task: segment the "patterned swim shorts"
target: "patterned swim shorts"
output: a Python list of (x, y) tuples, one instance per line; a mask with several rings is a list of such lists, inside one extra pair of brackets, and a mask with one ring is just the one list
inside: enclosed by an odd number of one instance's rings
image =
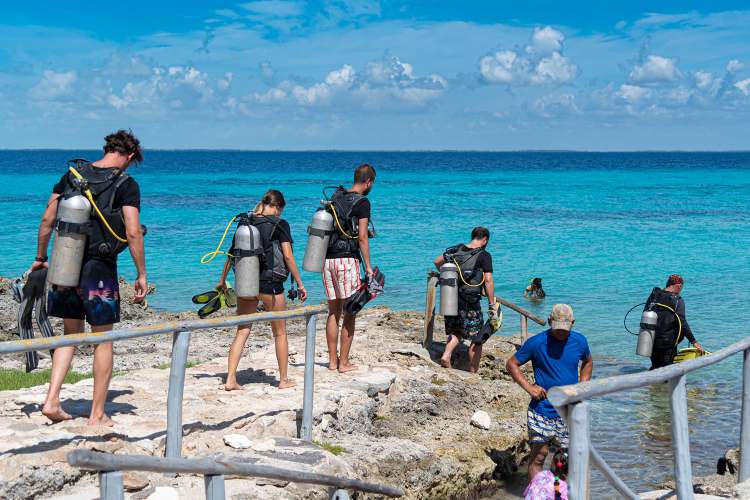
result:
[(459, 309), (459, 316), (445, 316), (445, 330), (447, 336), (454, 335), (460, 338), (469, 338), (477, 335), (480, 331), (484, 323), (482, 310), (465, 310)]
[(93, 326), (117, 323), (120, 321), (120, 305), (119, 286), (116, 263), (94, 259), (83, 262), (79, 287), (75, 288), (51, 285), (48, 291), (47, 304), (49, 316), (72, 319), (84, 319)]
[(552, 418), (541, 415), (528, 408), (527, 415), (527, 420), (529, 440), (529, 444), (551, 444), (560, 448), (567, 448), (569, 444), (569, 434), (567, 426), (561, 417)]

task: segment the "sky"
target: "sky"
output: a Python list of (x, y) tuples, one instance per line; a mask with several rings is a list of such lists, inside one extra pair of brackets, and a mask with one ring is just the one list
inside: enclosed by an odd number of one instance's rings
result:
[(456, 1), (326, 0), (315, 2), (280, 0), (190, 2), (185, 0), (94, 2), (68, 1), (5, 2), (0, 9), (0, 148), (97, 148), (108, 131), (131, 127), (147, 149), (344, 150), (512, 150), (539, 149), (612, 150), (750, 150), (750, 6), (745, 2), (650, 1), (611, 2), (591, 1)]

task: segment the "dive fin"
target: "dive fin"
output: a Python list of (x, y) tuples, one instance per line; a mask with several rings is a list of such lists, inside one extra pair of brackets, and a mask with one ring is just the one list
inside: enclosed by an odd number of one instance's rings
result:
[(221, 308), (223, 304), (221, 299), (221, 295), (217, 292), (215, 297), (214, 297), (198, 310), (198, 316), (202, 319), (213, 313), (217, 311)]
[(195, 304), (205, 304), (209, 302), (213, 299), (218, 295), (218, 290), (212, 290), (210, 291), (204, 292), (193, 296), (191, 300)]

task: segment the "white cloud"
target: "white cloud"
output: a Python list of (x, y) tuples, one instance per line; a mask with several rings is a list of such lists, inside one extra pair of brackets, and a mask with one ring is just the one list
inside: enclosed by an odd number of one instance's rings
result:
[(29, 96), (33, 99), (43, 101), (50, 101), (69, 96), (73, 90), (73, 86), (77, 79), (77, 74), (75, 71), (63, 72), (56, 72), (52, 70), (44, 70), (42, 79), (33, 87), (29, 91)]
[[(128, 108), (141, 106), (143, 107), (166, 106), (173, 109), (179, 109), (198, 104), (202, 104), (211, 100), (214, 94), (214, 90), (211, 86), (207, 74), (191, 66), (173, 66), (166, 68), (154, 67), (150, 78), (133, 82), (127, 82), (123, 87), (119, 95), (112, 93), (107, 97), (107, 102), (116, 109), (121, 110)], [(218, 88), (224, 90), (228, 88), (232, 78), (231, 73), (227, 73), (224, 78), (217, 83)]]
[(706, 71), (700, 70), (693, 73), (696, 88), (702, 91), (708, 91), (712, 89), (715, 85), (716, 80), (713, 74)]
[(734, 59), (728, 62), (726, 66), (726, 71), (730, 73), (736, 73), (744, 69), (746, 65), (738, 60)]
[(513, 50), (500, 50), (480, 58), (479, 65), (479, 73), (482, 80), (487, 83), (492, 83), (522, 85), (563, 84), (572, 80), (578, 75), (578, 67), (568, 58), (562, 55), (562, 48), (565, 38), (562, 33), (548, 26), (544, 28), (536, 28), (533, 33), (530, 45), (526, 46), (525, 55)]
[(563, 56), (558, 52), (553, 52), (551, 56), (544, 58), (538, 62), (534, 72), (531, 76), (531, 81), (536, 84), (555, 83), (564, 83), (574, 79), (578, 71), (577, 65), (571, 63), (569, 59)]
[(287, 98), (287, 93), (285, 90), (278, 88), (273, 88), (264, 93), (254, 93), (254, 100), (262, 104), (270, 104), (282, 102)]
[(673, 81), (681, 78), (682, 76), (677, 66), (676, 59), (653, 55), (649, 55), (644, 62), (635, 65), (629, 76), (630, 80), (637, 83), (656, 83), (660, 82)]
[(534, 101), (530, 108), (539, 116), (550, 118), (555, 116), (576, 115), (582, 114), (582, 111), (576, 102), (576, 96), (571, 93), (565, 93), (557, 95), (546, 95)]
[(650, 89), (634, 85), (622, 84), (619, 89), (619, 90), (614, 94), (632, 105), (642, 100), (651, 96), (651, 91)]
[(532, 48), (541, 53), (561, 52), (565, 37), (563, 33), (548, 26), (543, 28), (535, 27), (532, 37), (532, 45), (526, 49), (528, 50)]
[(353, 82), (355, 77), (355, 72), (353, 67), (345, 63), (340, 69), (332, 71), (326, 76), (325, 81), (326, 84), (332, 87), (339, 88), (349, 88)]
[(676, 14), (646, 13), (644, 17), (635, 22), (635, 27), (653, 27), (677, 24), (693, 19), (696, 15), (695, 13)]
[(750, 78), (740, 81), (735, 83), (734, 86), (741, 92), (746, 96), (750, 95)]
[(231, 9), (219, 9), (215, 11), (215, 15), (232, 19), (235, 19), (239, 17), (239, 14), (235, 11)]
[(234, 78), (234, 74), (231, 72), (226, 72), (223, 79), (218, 80), (217, 85), (217, 87), (221, 90), (225, 91), (229, 89)]

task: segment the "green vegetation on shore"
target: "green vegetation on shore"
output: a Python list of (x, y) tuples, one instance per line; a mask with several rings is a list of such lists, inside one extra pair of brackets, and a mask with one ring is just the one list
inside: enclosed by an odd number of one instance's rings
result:
[(313, 443), (328, 451), (337, 456), (347, 451), (341, 446), (328, 443), (313, 441)]
[[(36, 386), (45, 384), (49, 382), (51, 369), (38, 370), (28, 373), (22, 370), (8, 369), (0, 369), (0, 390), (14, 390)], [(93, 376), (91, 372), (84, 373), (74, 372), (70, 371), (66, 376), (64, 380), (65, 384), (72, 384)]]

